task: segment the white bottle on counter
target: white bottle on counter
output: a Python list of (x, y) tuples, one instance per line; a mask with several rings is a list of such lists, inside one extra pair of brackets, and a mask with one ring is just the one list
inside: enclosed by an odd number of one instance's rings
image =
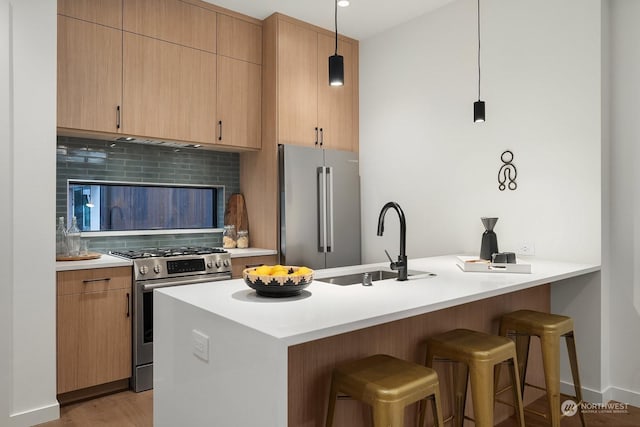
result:
[(71, 227), (67, 230), (67, 241), (68, 251), (70, 256), (78, 256), (80, 252), (80, 231), (77, 225), (77, 221), (75, 215), (72, 219), (72, 223)]
[(64, 217), (58, 217), (58, 223), (56, 231), (56, 256), (68, 256), (67, 241), (67, 232), (66, 228), (64, 224)]

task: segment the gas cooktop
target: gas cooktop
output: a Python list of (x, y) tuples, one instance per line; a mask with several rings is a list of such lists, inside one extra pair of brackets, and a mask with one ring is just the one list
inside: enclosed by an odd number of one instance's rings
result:
[(152, 258), (182, 256), (195, 255), (203, 255), (219, 253), (227, 253), (227, 251), (221, 248), (205, 247), (179, 247), (177, 248), (149, 248), (134, 250), (125, 250), (127, 249), (109, 251), (111, 254), (130, 259)]

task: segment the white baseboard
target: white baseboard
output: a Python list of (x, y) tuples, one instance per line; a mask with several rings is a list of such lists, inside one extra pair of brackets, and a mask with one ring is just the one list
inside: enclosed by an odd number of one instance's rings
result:
[(59, 419), (60, 415), (60, 409), (58, 401), (50, 405), (14, 414), (10, 416), (11, 427), (27, 427), (46, 422)]
[[(583, 399), (588, 402), (595, 403), (606, 403), (613, 400), (622, 403), (626, 403), (636, 407), (640, 407), (640, 392), (631, 390), (624, 389), (617, 387), (611, 386), (603, 391), (599, 391), (583, 387), (582, 389)], [(561, 382), (561, 393), (572, 396), (575, 395), (574, 385), (571, 383)]]
[(606, 402), (612, 400), (623, 403), (627, 403), (631, 405), (636, 407), (640, 407), (640, 392), (636, 391), (628, 390), (612, 386), (607, 389), (604, 394), (606, 398)]
[[(582, 389), (582, 397), (584, 401), (594, 403), (603, 403), (609, 400), (604, 400), (606, 396), (603, 392), (591, 389), (583, 386)], [(560, 387), (561, 393), (566, 395), (575, 396), (575, 389), (573, 383), (569, 383), (561, 381)]]

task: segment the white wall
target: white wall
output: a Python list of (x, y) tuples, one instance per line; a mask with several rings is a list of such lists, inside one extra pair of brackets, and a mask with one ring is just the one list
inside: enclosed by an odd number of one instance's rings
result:
[[(360, 149), (362, 182), (363, 252), (364, 262), (383, 261), (385, 247), (394, 255), (398, 252), (397, 221), (390, 213), (383, 238), (375, 236), (378, 213), (385, 202), (393, 199), (402, 206), (408, 219), (408, 257), (465, 252), (478, 254), (482, 230), (480, 216), (499, 216), (496, 228), (500, 249), (514, 251), (525, 241), (533, 242), (538, 258), (601, 263), (601, 2), (597, 0), (486, 0), (481, 2), (482, 52), (482, 98), (487, 104), (487, 123), (473, 124), (472, 103), (477, 99), (476, 26), (476, 1), (460, 0), (361, 43), (360, 74)], [(601, 390), (601, 349), (599, 339), (593, 340), (592, 327), (600, 334), (601, 294), (599, 274), (577, 282), (561, 283), (552, 290), (553, 309), (575, 317), (584, 387), (597, 393)], [(513, 151), (518, 172), (518, 190), (499, 192), (497, 180), (501, 154), (506, 148)]]
[(638, 356), (640, 351), (640, 172), (637, 168), (640, 163), (640, 129), (638, 125), (638, 113), (640, 109), (640, 50), (637, 42), (640, 38), (640, 2), (633, 0), (614, 0), (610, 2), (611, 60), (611, 106), (610, 181), (608, 189), (610, 196), (610, 232), (611, 248), (610, 259), (602, 266), (609, 271), (610, 307), (610, 384), (609, 397), (640, 406), (640, 364)]
[[(11, 346), (4, 343), (12, 343), (12, 269), (12, 229), (8, 225), (12, 223), (12, 212), (7, 203), (1, 203), (0, 208), (0, 251), (0, 271), (4, 272), (0, 281), (0, 425), (4, 426), (7, 422), (12, 402), (12, 359)], [(10, 49), (9, 32), (2, 30), (0, 34), (0, 142), (3, 151), (9, 148), (5, 142), (10, 140), (11, 136), (10, 126), (11, 120), (9, 115), (11, 106), (10, 98), (11, 88), (10, 73), (11, 69), (8, 61)], [(11, 182), (11, 157), (7, 151), (4, 155), (0, 155), (0, 188), (0, 200), (12, 200), (12, 185), (3, 184)], [(0, 0), (0, 29), (9, 28), (9, 13), (8, 0)]]
[(59, 410), (56, 399), (55, 304), (55, 146), (56, 94), (56, 2), (48, 0), (0, 0), (0, 64), (0, 121), (0, 141), (2, 152), (0, 167), (0, 218), (2, 225), (0, 232), (0, 269), (2, 276), (0, 290), (0, 340), (2, 344), (0, 358), (0, 425), (26, 426), (57, 418)]

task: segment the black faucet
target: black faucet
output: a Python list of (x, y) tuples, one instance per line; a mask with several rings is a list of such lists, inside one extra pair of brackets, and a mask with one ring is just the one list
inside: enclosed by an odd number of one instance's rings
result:
[(406, 253), (406, 222), (404, 213), (400, 206), (395, 202), (389, 202), (384, 205), (379, 216), (377, 230), (377, 235), (382, 237), (384, 230), (384, 218), (386, 213), (389, 208), (395, 209), (398, 214), (400, 222), (400, 253), (398, 257), (398, 261), (394, 262), (386, 251), (388, 257), (391, 262), (390, 269), (399, 271), (397, 280), (406, 282), (408, 274), (408, 265)]

